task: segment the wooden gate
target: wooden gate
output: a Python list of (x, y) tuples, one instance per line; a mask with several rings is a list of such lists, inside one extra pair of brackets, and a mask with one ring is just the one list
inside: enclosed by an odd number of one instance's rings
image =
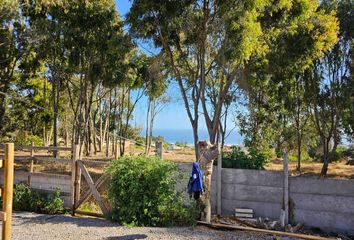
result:
[(2, 224), (2, 240), (10, 240), (11, 238), (12, 211), (13, 193), (13, 188), (14, 166), (14, 143), (9, 143), (5, 145), (5, 159), (0, 161), (0, 167), (4, 169), (4, 188), (0, 192), (0, 196), (2, 196), (3, 202), (2, 210), (0, 213), (0, 219), (3, 223)]
[[(87, 215), (91, 215), (98, 216), (102, 217), (102, 214), (94, 213), (83, 211), (77, 209), (92, 196), (93, 196), (103, 214), (103, 216), (107, 216), (108, 210), (106, 205), (103, 199), (98, 190), (107, 179), (108, 175), (104, 173), (94, 182), (94, 181), (87, 168), (87, 165), (104, 167), (108, 163), (103, 161), (83, 160), (77, 159), (78, 153), (78, 145), (73, 150), (72, 178), (72, 215), (75, 215), (75, 213)], [(83, 180), (87, 183), (88, 188), (84, 193), (81, 188), (83, 184), (81, 181), (81, 176), (83, 176)]]

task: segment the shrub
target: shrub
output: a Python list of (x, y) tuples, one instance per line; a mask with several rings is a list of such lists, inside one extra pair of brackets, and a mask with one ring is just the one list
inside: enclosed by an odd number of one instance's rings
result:
[(22, 211), (26, 211), (30, 210), (31, 206), (31, 201), (32, 193), (30, 187), (25, 184), (19, 183), (21, 184), (16, 184), (13, 191), (13, 207), (15, 210)]
[(112, 207), (110, 215), (111, 219), (127, 225), (148, 226), (156, 226), (177, 225), (192, 224), (194, 220), (196, 209), (193, 203), (182, 198), (175, 190), (176, 179), (178, 176), (177, 168), (173, 163), (153, 157), (138, 156), (132, 157), (123, 157), (116, 161), (112, 161), (107, 171), (110, 176), (110, 180), (108, 190), (108, 198)]
[(32, 142), (37, 146), (42, 146), (43, 144), (43, 139), (40, 137), (39, 136), (30, 134), (26, 132), (22, 132), (22, 130), (20, 133), (16, 135), (15, 144), (20, 145), (25, 145), (29, 146), (33, 143)]
[(34, 191), (27, 185), (23, 183), (15, 184), (13, 195), (13, 206), (14, 210), (21, 211), (30, 211), (39, 213), (56, 214), (60, 213), (64, 213), (65, 209), (64, 208), (64, 203), (60, 196), (60, 190), (58, 187), (53, 194), (47, 194)]
[(247, 153), (237, 146), (233, 146), (231, 152), (223, 153), (222, 162), (223, 160), (223, 167), (228, 168), (250, 169), (263, 170), (266, 165), (268, 161), (268, 157), (266, 153), (262, 152), (259, 151), (253, 148), (250, 148), (248, 153)]
[(64, 203), (62, 199), (60, 197), (60, 189), (58, 188), (56, 188), (55, 192), (51, 195), (49, 195), (49, 201), (47, 201), (44, 207), (44, 211), (49, 214), (55, 214), (62, 213), (65, 211), (64, 207)]

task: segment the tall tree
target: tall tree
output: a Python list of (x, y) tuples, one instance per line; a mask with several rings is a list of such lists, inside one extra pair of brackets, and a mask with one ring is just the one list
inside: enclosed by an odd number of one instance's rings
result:
[(311, 106), (313, 117), (313, 122), (321, 139), (321, 144), (323, 148), (323, 166), (321, 172), (322, 175), (326, 175), (328, 170), (328, 166), (331, 159), (331, 154), (335, 153), (336, 148), (340, 141), (339, 131), (344, 127), (350, 135), (350, 124), (347, 120), (347, 115), (353, 115), (352, 101), (350, 101), (353, 92), (350, 74), (351, 57), (352, 45), (354, 41), (354, 36), (352, 32), (353, 28), (352, 23), (354, 19), (353, 9), (354, 1), (324, 1), (322, 4), (323, 9), (330, 11), (336, 10), (339, 21), (339, 41), (327, 55), (322, 59), (315, 62), (313, 70), (305, 75), (305, 80), (311, 90), (308, 96)]
[[(196, 152), (196, 157), (198, 161), (198, 131), (199, 111), (202, 110), (211, 143), (217, 142), (223, 105), (233, 82), (244, 77), (250, 59), (263, 59), (263, 63), (268, 63), (266, 71), (275, 75), (279, 78), (285, 73), (292, 74), (309, 66), (313, 58), (319, 56), (322, 52), (330, 47), (335, 37), (335, 29), (331, 29), (334, 17), (318, 10), (318, 4), (313, 1), (264, 1), (260, 0), (248, 1), (202, 1), (178, 0), (168, 1), (134, 0), (126, 21), (130, 24), (130, 32), (136, 37), (152, 41), (161, 51), (170, 69), (171, 77), (177, 81), (191, 125), (193, 129)], [(207, 81), (212, 81), (219, 86), (215, 108), (211, 108), (207, 101), (206, 90)]]

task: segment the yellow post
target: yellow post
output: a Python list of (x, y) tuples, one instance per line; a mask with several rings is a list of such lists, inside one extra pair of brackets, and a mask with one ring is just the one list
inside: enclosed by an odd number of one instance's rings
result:
[(12, 213), (13, 191), (14, 164), (14, 144), (12, 143), (7, 143), (5, 146), (5, 150), (4, 173), (4, 182), (3, 205), (3, 211), (6, 215), (5, 219), (2, 224), (2, 240), (9, 240), (11, 239), (11, 235)]

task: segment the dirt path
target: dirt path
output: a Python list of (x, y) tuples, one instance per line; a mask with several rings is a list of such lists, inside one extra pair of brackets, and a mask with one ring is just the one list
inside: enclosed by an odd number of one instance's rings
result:
[(21, 212), (22, 213), (14, 213), (13, 220), (13, 240), (28, 240), (32, 239), (39, 240), (60, 240), (64, 239), (85, 240), (101, 239), (106, 240), (122, 240), (145, 239), (173, 239), (177, 240), (192, 239), (214, 240), (228, 239), (273, 239), (273, 237), (269, 236), (244, 232), (238, 232), (216, 231), (199, 227), (191, 228), (154, 228), (140, 227), (130, 228), (118, 226), (117, 224), (111, 223), (105, 220), (89, 218), (72, 217), (68, 215), (45, 215)]

